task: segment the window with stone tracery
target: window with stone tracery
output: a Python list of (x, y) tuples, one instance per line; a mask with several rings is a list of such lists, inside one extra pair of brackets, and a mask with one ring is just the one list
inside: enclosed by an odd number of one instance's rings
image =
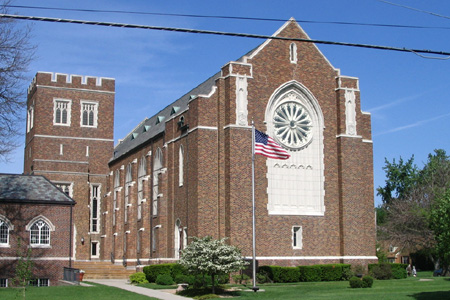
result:
[(81, 126), (84, 127), (97, 127), (98, 106), (98, 103), (94, 102), (88, 102), (82, 101), (81, 104)]

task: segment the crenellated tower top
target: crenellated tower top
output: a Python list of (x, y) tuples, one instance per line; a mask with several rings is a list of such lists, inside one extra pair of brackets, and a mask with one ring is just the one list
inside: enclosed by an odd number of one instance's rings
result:
[(46, 72), (38, 72), (32, 81), (28, 89), (28, 95), (31, 95), (36, 86), (46, 86), (58, 88), (78, 89), (89, 90), (115, 93), (115, 79), (113, 78), (100, 77), (65, 74), (60, 73)]

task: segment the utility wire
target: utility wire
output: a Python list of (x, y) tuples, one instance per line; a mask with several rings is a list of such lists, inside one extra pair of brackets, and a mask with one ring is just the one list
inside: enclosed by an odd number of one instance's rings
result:
[(395, 3), (383, 0), (378, 0), (378, 1), (391, 5), (400, 7), (405, 8), (416, 11), (428, 14), (439, 17), (443, 18), (450, 19), (450, 17), (448, 16), (443, 15), (428, 11), (423, 10), (408, 6)]
[(262, 39), (297, 41), (310, 43), (334, 45), (385, 50), (404, 52), (408, 52), (417, 54), (422, 53), (449, 56), (444, 59), (450, 59), (450, 52), (419, 49), (410, 49), (375, 45), (351, 43), (316, 40), (275, 36), (260, 35), (254, 34), (238, 33), (215, 31), (180, 28), (140, 25), (106, 22), (91, 21), (41, 17), (4, 14), (0, 14), (0, 18), (17, 19), (22, 20), (66, 23), (87, 25), (100, 26), (125, 28), (154, 30), (203, 34), (216, 35)]
[[(68, 11), (72, 11), (94, 13), (115, 13), (126, 14), (147, 15), (162, 16), (179, 17), (202, 18), (225, 19), (240, 20), (261, 21), (282, 22), (286, 22), (286, 19), (268, 18), (245, 17), (212, 15), (179, 14), (170, 13), (148, 12), (125, 11), (119, 10), (105, 10), (83, 9), (63, 8), (32, 6), (8, 5), (6, 6), (11, 8), (32, 9), (49, 10)], [(383, 27), (401, 28), (418, 29), (441, 29), (450, 30), (450, 27), (440, 26), (428, 26), (412, 25), (390, 24), (369, 23), (351, 22), (329, 21), (298, 20), (295, 20), (300, 23), (322, 24), (345, 25), (360, 26)]]

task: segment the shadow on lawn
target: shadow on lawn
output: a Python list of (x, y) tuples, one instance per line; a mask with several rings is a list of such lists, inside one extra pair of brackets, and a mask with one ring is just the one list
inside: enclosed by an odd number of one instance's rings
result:
[(411, 295), (409, 296), (412, 297), (418, 300), (423, 300), (442, 299), (450, 299), (450, 291), (438, 291), (434, 292), (424, 292)]

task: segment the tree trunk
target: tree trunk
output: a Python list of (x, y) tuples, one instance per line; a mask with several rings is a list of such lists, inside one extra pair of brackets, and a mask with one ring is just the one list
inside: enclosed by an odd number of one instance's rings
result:
[(213, 274), (211, 275), (212, 281), (212, 293), (215, 294), (215, 275)]

